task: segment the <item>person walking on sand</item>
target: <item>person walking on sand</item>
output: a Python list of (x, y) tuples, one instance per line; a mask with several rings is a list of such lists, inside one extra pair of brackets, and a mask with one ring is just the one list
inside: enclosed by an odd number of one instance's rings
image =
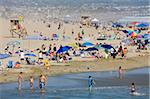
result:
[(23, 78), (22, 76), (23, 72), (20, 72), (18, 76), (18, 90), (21, 90), (21, 86)]
[(119, 75), (119, 79), (122, 79), (123, 77), (123, 71), (121, 66), (120, 65), (118, 73)]
[(95, 81), (93, 80), (92, 76), (89, 76), (88, 81), (88, 85), (90, 93), (92, 91), (92, 87), (95, 85)]
[(46, 84), (46, 77), (45, 76), (41, 74), (39, 78), (39, 87), (41, 90), (41, 92), (45, 92), (44, 91)]
[(33, 89), (34, 80), (33, 76), (30, 76), (29, 83), (30, 81), (30, 89)]

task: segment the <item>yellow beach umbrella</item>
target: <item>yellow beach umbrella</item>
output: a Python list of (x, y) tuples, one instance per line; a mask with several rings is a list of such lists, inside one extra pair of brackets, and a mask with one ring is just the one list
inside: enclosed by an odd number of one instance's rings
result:
[(78, 48), (78, 45), (74, 44), (76, 43), (72, 43), (67, 45), (70, 46), (73, 48)]

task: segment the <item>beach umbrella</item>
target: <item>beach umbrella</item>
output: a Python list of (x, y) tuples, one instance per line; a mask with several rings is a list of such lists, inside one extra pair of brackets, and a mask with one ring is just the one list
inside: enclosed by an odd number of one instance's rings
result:
[(95, 45), (90, 42), (84, 42), (81, 46), (88, 47), (93, 46)]
[(71, 49), (73, 47), (68, 46), (64, 46), (60, 48), (56, 53), (57, 54), (65, 52)]
[(113, 46), (106, 44), (101, 45), (102, 48), (109, 49), (113, 48), (114, 50)]
[(13, 48), (13, 52), (15, 47), (15, 46), (20, 45), (20, 42), (18, 41), (11, 41), (7, 43), (7, 46), (12, 46)]
[(78, 48), (79, 46), (74, 43), (70, 44), (67, 45), (73, 48)]
[(0, 54), (0, 59), (4, 59), (9, 57), (9, 54)]
[(142, 37), (145, 38), (150, 38), (150, 34), (143, 34)]
[(149, 24), (147, 23), (138, 23), (140, 24), (136, 25), (136, 27), (141, 28), (149, 27)]
[(116, 27), (114, 28), (119, 27), (123, 27), (121, 24), (117, 23), (113, 23), (112, 27)]
[(100, 46), (102, 45), (100, 44), (93, 46), (98, 49), (102, 49), (104, 48)]
[(143, 37), (139, 34), (137, 34), (136, 38), (141, 38)]
[(36, 55), (32, 53), (28, 53), (24, 55), (27, 56), (36, 57)]
[(92, 47), (85, 50), (86, 51), (98, 51), (98, 49), (94, 47)]
[(139, 23), (140, 22), (131, 22), (131, 24), (135, 25)]
[(137, 36), (137, 33), (136, 32), (132, 32), (130, 35), (130, 36), (135, 37)]

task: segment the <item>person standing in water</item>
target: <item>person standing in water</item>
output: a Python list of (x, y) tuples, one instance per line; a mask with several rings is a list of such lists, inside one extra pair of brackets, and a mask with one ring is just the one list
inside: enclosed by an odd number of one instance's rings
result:
[(93, 76), (89, 76), (88, 83), (89, 90), (91, 93), (92, 89), (92, 88), (95, 83), (92, 77)]
[(33, 87), (34, 80), (33, 76), (30, 76), (29, 83), (30, 81), (30, 88), (32, 91)]
[(123, 77), (123, 71), (121, 66), (120, 65), (118, 73), (119, 75), (119, 79), (122, 79)]
[(20, 72), (18, 76), (18, 90), (21, 90), (21, 86), (23, 78), (22, 76), (23, 72)]
[(39, 87), (41, 90), (41, 92), (43, 92), (45, 88), (46, 84), (46, 77), (44, 75), (40, 75), (39, 82)]
[(135, 83), (132, 83), (131, 86), (131, 94), (134, 94), (136, 91)]

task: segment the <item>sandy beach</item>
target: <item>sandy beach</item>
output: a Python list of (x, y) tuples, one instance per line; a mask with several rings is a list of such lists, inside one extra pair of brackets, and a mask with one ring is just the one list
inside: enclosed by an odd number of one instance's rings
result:
[(148, 99), (150, 59), (150, 17), (148, 0), (73, 0), (4, 0), (0, 0), (0, 99), (10, 99), (27, 99), (29, 98), (36, 99), (87, 99)]
[[(17, 81), (17, 76), (20, 71), (24, 72), (24, 80), (28, 80), (29, 76), (33, 75), (34, 77), (38, 77), (41, 73), (46, 75), (49, 76), (71, 73), (87, 72), (102, 71), (117, 70), (120, 65), (124, 69), (130, 69), (143, 67), (148, 66), (150, 66), (148, 62), (149, 58), (149, 50), (137, 52), (134, 50), (137, 49), (133, 46), (128, 46), (128, 56), (127, 54), (128, 59), (127, 60), (116, 58), (118, 59), (111, 59), (113, 58), (107, 59), (99, 59), (87, 58), (75, 57), (70, 61), (66, 63), (62, 63), (50, 62), (50, 70), (46, 70), (44, 66), (40, 66), (36, 65), (35, 66), (31, 65), (26, 65), (22, 64), (20, 69), (10, 68), (12, 69), (4, 68), (2, 71), (0, 79), (0, 83), (12, 82)], [(76, 42), (85, 42), (83, 41), (77, 41), (73, 39), (78, 36), (77, 35), (82, 29), (79, 28), (79, 24), (73, 24), (75, 25), (69, 24), (64, 24), (62, 29), (58, 30), (57, 29), (58, 23), (51, 23), (51, 28), (49, 29), (46, 25), (45, 23), (39, 22), (34, 22), (30, 20), (24, 20), (24, 25), (26, 26), (28, 33), (28, 35), (40, 35), (33, 32), (34, 30), (42, 32), (42, 33), (45, 37), (46, 35), (50, 37), (53, 33), (59, 33), (60, 38), (64, 31), (65, 31), (67, 36), (72, 37), (71, 39), (70, 39), (66, 41), (61, 40), (53, 41), (33, 40), (25, 40), (19, 39), (16, 34), (16, 38), (11, 38), (11, 35), (9, 31), (9, 20), (7, 19), (0, 18), (1, 22), (6, 24), (1, 24), (2, 29), (1, 29), (0, 33), (1, 37), (0, 41), (2, 42), (1, 47), (1, 53), (3, 52), (5, 47), (8, 42), (15, 40), (22, 42), (19, 46), (23, 49), (30, 49), (30, 50), (38, 48), (44, 43), (47, 47), (49, 44), (53, 44), (55, 43), (57, 47), (61, 44), (64, 45), (70, 44)], [(115, 45), (119, 45), (121, 39), (119, 40), (113, 40), (97, 41), (87, 36), (90, 35), (88, 34), (92, 35), (91, 32), (96, 38), (98, 31), (101, 31), (104, 33), (111, 34), (115, 33), (115, 30), (108, 31), (106, 30), (102, 30), (101, 28), (97, 30), (92, 27), (90, 28), (84, 27), (85, 35), (89, 41), (93, 42), (94, 43), (98, 43), (96, 42), (111, 44), (115, 46)], [(3, 68), (4, 67), (5, 67), (9, 59), (14, 61), (18, 60), (18, 56), (14, 56), (7, 59), (3, 59), (2, 61), (4, 64)], [(75, 34), (72, 36), (71, 31), (72, 33), (72, 29), (74, 30)], [(126, 35), (121, 35), (120, 38), (122, 38)], [(16, 49), (14, 50), (17, 50), (17, 46)]]
[[(37, 66), (22, 66), (26, 68), (14, 69), (4, 69), (4, 71), (2, 74), (1, 72), (0, 83), (5, 83), (17, 81), (17, 76), (20, 71), (24, 72), (23, 76), (24, 78), (24, 80), (28, 80), (31, 75), (35, 77), (36, 79), (40, 74), (44, 74), (48, 77), (49, 76), (54, 76), (58, 75), (74, 73), (85, 72), (108, 71), (118, 71), (119, 66), (123, 66), (121, 67), (126, 70), (131, 69), (139, 68), (144, 67), (148, 67), (150, 66), (148, 62), (149, 56), (145, 55), (147, 56), (139, 56), (130, 58), (126, 60), (119, 59), (115, 59), (105, 60), (106, 59), (100, 60), (91, 60), (89, 61), (85, 60), (81, 61), (80, 60), (80, 64), (78, 64), (79, 61), (74, 61), (66, 63), (59, 63), (61, 64), (56, 63), (52, 63), (50, 69), (51, 70), (47, 70), (43, 67)], [(143, 61), (144, 60), (146, 61)]]

